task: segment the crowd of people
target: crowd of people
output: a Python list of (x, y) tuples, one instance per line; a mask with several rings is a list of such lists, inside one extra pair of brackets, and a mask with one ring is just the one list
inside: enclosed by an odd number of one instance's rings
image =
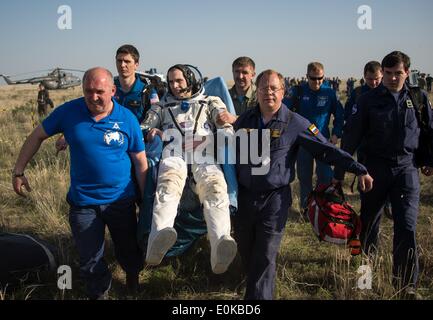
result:
[[(167, 92), (154, 99), (143, 93), (153, 85), (143, 82), (138, 75), (139, 53), (133, 45), (124, 45), (117, 50), (115, 58), (118, 75), (115, 79), (107, 69), (98, 67), (87, 70), (83, 78), (83, 97), (68, 102), (54, 109), (29, 136), (24, 143), (13, 168), (12, 183), (16, 193), (25, 197), (24, 189), (31, 190), (24, 170), (43, 141), (59, 132), (64, 135), (55, 143), (59, 151), (69, 147), (71, 159), (71, 184), (67, 195), (71, 230), (80, 259), (80, 269), (90, 299), (104, 298), (111, 285), (111, 274), (104, 259), (104, 230), (107, 225), (113, 241), (116, 258), (125, 273), (127, 289), (136, 294), (139, 287), (139, 274), (144, 265), (158, 265), (176, 241), (177, 235), (173, 225), (187, 176), (195, 181), (194, 190), (202, 206), (211, 249), (210, 259), (212, 271), (217, 274), (224, 273), (239, 252), (246, 277), (245, 299), (273, 299), (276, 273), (276, 260), (292, 201), (291, 186), (296, 173), (300, 183), (299, 207), (305, 208), (308, 195), (313, 189), (314, 166), (318, 183), (341, 184), (347, 171), (358, 177), (361, 200), (362, 248), (366, 255), (373, 256), (377, 247), (380, 218), (386, 203), (390, 203), (394, 223), (393, 278), (396, 289), (404, 288), (404, 298), (416, 298), (419, 269), (416, 236), (416, 228), (420, 194), (419, 170), (426, 176), (433, 175), (433, 110), (425, 91), (413, 88), (407, 81), (410, 71), (410, 57), (399, 51), (390, 52), (381, 62), (371, 61), (364, 66), (364, 85), (354, 88), (355, 79), (349, 79), (347, 85), (349, 98), (344, 108), (337, 95), (341, 81), (337, 78), (326, 81), (324, 64), (313, 61), (306, 66), (306, 77), (300, 80), (284, 78), (278, 71), (269, 69), (260, 72), (256, 79), (256, 65), (250, 57), (240, 57), (234, 60), (232, 66), (234, 85), (229, 91), (236, 112), (229, 112), (220, 97), (206, 95), (192, 65), (175, 64), (167, 70)], [(261, 163), (270, 170), (261, 174), (254, 173), (258, 165), (251, 155), (244, 157), (242, 145), (235, 145), (238, 208), (233, 215), (227, 194), (227, 185), (221, 166), (215, 163), (215, 148), (206, 148), (207, 137), (222, 129), (229, 136), (241, 131), (245, 133), (246, 144), (256, 150), (264, 150), (266, 140), (254, 139), (254, 132), (270, 132), (269, 155)], [(136, 204), (142, 201), (148, 176), (147, 147), (160, 137), (165, 151), (160, 161), (153, 207), (152, 225), (145, 253), (138, 247), (135, 235), (137, 228)], [(189, 161), (188, 153), (200, 150), (204, 161)], [(421, 104), (426, 107), (421, 111), (417, 108)], [(351, 157), (357, 151), (357, 161)]]

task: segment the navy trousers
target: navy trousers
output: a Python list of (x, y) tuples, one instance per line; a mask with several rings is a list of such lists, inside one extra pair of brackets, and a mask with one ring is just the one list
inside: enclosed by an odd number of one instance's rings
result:
[(250, 300), (273, 300), (276, 272), (276, 260), (288, 215), (288, 210), (291, 204), (290, 190), (289, 186), (268, 192), (259, 194), (239, 186), (238, 211), (234, 217), (234, 230), (238, 248), (247, 277), (247, 282), (245, 295), (245, 299)]
[(296, 163), (297, 173), (300, 185), (300, 209), (306, 208), (309, 195), (313, 189), (313, 170), (314, 162), (317, 164), (315, 169), (317, 177), (317, 184), (328, 184), (332, 181), (333, 173), (332, 167), (329, 165), (320, 161), (315, 160), (313, 156), (308, 151), (301, 147), (299, 150)]
[(70, 211), (69, 220), (75, 244), (79, 254), (80, 260), (80, 273), (86, 284), (87, 293), (89, 298), (95, 299), (104, 294), (111, 287), (111, 273), (104, 259), (104, 245), (105, 227), (107, 226), (113, 241), (116, 258), (123, 270), (127, 273), (139, 273), (143, 266), (143, 256), (138, 246), (136, 238), (137, 226), (137, 222), (135, 210), (135, 202), (134, 198), (129, 198), (120, 200), (110, 204), (105, 205), (83, 206), (76, 206), (70, 203)]
[(374, 185), (372, 191), (365, 193), (361, 193), (361, 219), (362, 223), (361, 240), (364, 252), (372, 254), (377, 247), (380, 220), (383, 206), (389, 197), (392, 208), (394, 225), (393, 246), (393, 265), (394, 285), (399, 288), (409, 285), (416, 285), (419, 271), (417, 247), (416, 246), (416, 227), (418, 214), (419, 204), (420, 183), (418, 169), (413, 166), (395, 167), (391, 167), (387, 164), (379, 161), (367, 161), (366, 165), (370, 174), (374, 179)]

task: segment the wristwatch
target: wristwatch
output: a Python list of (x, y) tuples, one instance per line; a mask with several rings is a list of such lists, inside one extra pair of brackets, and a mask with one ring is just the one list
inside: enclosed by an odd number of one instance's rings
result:
[(12, 177), (15, 177), (13, 178), (18, 177), (23, 177), (24, 176), (24, 172), (20, 173), (18, 173), (14, 171), (12, 171)]

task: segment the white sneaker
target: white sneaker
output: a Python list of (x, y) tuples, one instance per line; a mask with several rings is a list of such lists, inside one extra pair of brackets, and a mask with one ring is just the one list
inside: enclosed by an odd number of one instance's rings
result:
[(214, 254), (211, 254), (211, 259), (212, 271), (216, 274), (220, 274), (226, 272), (229, 266), (232, 262), (236, 255), (237, 251), (237, 245), (235, 241), (232, 237), (228, 235), (223, 235), (217, 242), (215, 248), (216, 248)]
[(167, 252), (175, 243), (177, 238), (177, 233), (175, 229), (171, 227), (167, 227), (159, 231), (156, 235), (152, 242), (151, 242), (146, 254), (146, 263), (149, 265), (159, 265)]

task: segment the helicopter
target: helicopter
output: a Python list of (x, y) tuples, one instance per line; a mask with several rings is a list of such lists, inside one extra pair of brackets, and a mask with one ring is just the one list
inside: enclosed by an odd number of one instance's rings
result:
[(71, 69), (58, 68), (47, 70), (47, 71), (51, 71), (47, 75), (43, 75), (35, 77), (18, 80), (14, 81), (10, 79), (10, 76), (0, 74), (8, 85), (27, 84), (35, 84), (42, 83), (46, 89), (51, 90), (56, 90), (69, 88), (81, 85), (81, 78), (68, 71), (85, 72), (81, 70)]
[(165, 77), (163, 74), (159, 73), (158, 72), (156, 68), (150, 68), (149, 70), (141, 71), (137, 71), (138, 74), (148, 78), (151, 80), (155, 80), (157, 79), (162, 82), (165, 83), (166, 81)]

